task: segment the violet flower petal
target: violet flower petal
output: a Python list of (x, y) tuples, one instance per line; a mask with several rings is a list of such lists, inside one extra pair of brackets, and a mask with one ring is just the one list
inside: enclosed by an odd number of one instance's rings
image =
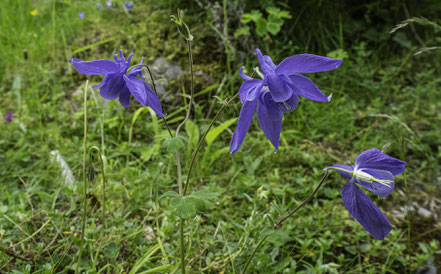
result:
[(390, 231), (392, 227), (390, 223), (386, 217), (381, 211), (368, 197), (361, 189), (356, 186), (353, 182), (349, 181), (349, 182), (345, 184), (341, 192), (343, 201), (347, 209), (352, 216), (373, 236), (378, 239), (383, 240), (387, 235)]
[(270, 57), (268, 56), (264, 57), (260, 50), (261, 49), (256, 48), (254, 52), (257, 54), (260, 67), (261, 67), (263, 73), (266, 74), (273, 72), (274, 72), (275, 66)]
[(278, 109), (284, 113), (287, 113), (292, 111), (295, 110), (299, 102), (299, 99), (297, 95), (296, 94), (292, 94), (291, 98), (290, 98), (286, 101), (281, 103), (277, 103), (277, 105)]
[(272, 97), (275, 102), (282, 102), (286, 101), (291, 97), (293, 93), (293, 89), (290, 88), (274, 71), (273, 72), (266, 74), (265, 73), (266, 82)]
[(80, 73), (86, 75), (103, 75), (107, 74), (118, 73), (119, 71), (119, 65), (114, 62), (110, 60), (106, 59), (97, 60), (93, 61), (85, 61), (74, 58), (70, 58), (69, 63), (74, 66), (75, 70)]
[(146, 101), (147, 97), (146, 90), (144, 85), (144, 81), (141, 80), (137, 78), (133, 77), (128, 78), (128, 77), (124, 75), (123, 77), (126, 84), (130, 92), (135, 98), (138, 101), (144, 106), (146, 105)]
[[(145, 78), (142, 72), (142, 66), (138, 66), (134, 68), (129, 72), (128, 77), (137, 77), (138, 75), (142, 78)], [(140, 65), (143, 65), (144, 63), (144, 57), (143, 57), (140, 63)]]
[(146, 104), (155, 111), (155, 113), (161, 118), (163, 118), (167, 115), (163, 114), (162, 107), (162, 106), (158, 97), (146, 82), (143, 81), (147, 96), (146, 100)]
[(253, 118), (256, 106), (256, 101), (244, 101), (244, 103), (241, 109), (238, 120), (237, 127), (233, 134), (230, 144), (230, 153), (234, 154), (235, 153), (239, 150), (249, 127)]
[(130, 100), (131, 94), (126, 85), (121, 92), (119, 96), (119, 102), (120, 102), (122, 106), (126, 108), (130, 106)]
[(104, 78), (101, 84), (93, 88), (100, 88), (100, 95), (104, 98), (109, 100), (113, 100), (119, 97), (119, 96), (121, 92), (125, 87), (125, 83), (121, 75), (117, 74), (117, 75), (113, 74), (109, 74), (104, 77)]
[(406, 162), (397, 159), (387, 155), (383, 153), (379, 150), (374, 148), (375, 149), (370, 149), (365, 151), (359, 155), (356, 159), (355, 164), (358, 169), (362, 169), (366, 168), (384, 170), (390, 171), (394, 176), (398, 175), (404, 172), (404, 168), (406, 164)]
[(242, 66), (239, 71), (239, 73), (240, 77), (244, 80), (251, 80), (254, 79), (244, 73), (243, 70), (244, 70), (244, 66)]
[(242, 104), (244, 100), (249, 101), (255, 101), (258, 96), (262, 93), (262, 89), (264, 84), (262, 80), (258, 79), (250, 79), (252, 80), (247, 80), (243, 82), (239, 90), (239, 96)]
[(299, 54), (287, 58), (282, 61), (276, 68), (276, 72), (280, 74), (283, 73), (305, 73), (327, 71), (332, 70), (338, 68), (342, 63), (343, 59), (334, 59), (316, 55), (308, 54)]
[(308, 99), (320, 102), (328, 102), (330, 101), (326, 95), (322, 93), (319, 89), (313, 82), (313, 81), (306, 77), (302, 75), (296, 74), (290, 74), (292, 75), (288, 75), (288, 76), (291, 81), (291, 82), (296, 88), (298, 88), (293, 91), (298, 95)]
[[(257, 103), (257, 117), (260, 125), (263, 131), (266, 136), (270, 141), (274, 147), (277, 153), (278, 149), (283, 116), (282, 112), (276, 108), (273, 109), (272, 107), (269, 108), (259, 99)], [(276, 121), (272, 120), (277, 116), (274, 111), (277, 110), (280, 112), (280, 119)]]

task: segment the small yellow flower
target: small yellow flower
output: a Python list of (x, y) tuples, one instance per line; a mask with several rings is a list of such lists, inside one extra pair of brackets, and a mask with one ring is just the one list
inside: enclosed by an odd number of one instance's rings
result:
[(38, 15), (38, 11), (39, 10), (35, 9), (31, 11), (30, 10), (30, 14), (33, 16), (37, 16)]

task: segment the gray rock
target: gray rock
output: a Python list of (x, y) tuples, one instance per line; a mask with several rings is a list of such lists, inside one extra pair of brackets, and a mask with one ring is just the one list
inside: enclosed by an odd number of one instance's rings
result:
[(174, 98), (174, 93), (170, 92), (168, 88), (169, 88), (169, 82), (175, 79), (184, 75), (184, 72), (179, 65), (167, 60), (163, 57), (158, 57), (154, 62), (151, 67), (155, 78), (156, 88), (158, 94), (162, 101), (167, 102), (171, 102)]
[(432, 216), (433, 215), (432, 212), (422, 207), (418, 207), (417, 212), (417, 214), (422, 216), (426, 218), (428, 218)]
[(152, 69), (154, 73), (161, 77), (164, 77), (168, 80), (172, 80), (184, 75), (184, 72), (179, 65), (167, 60), (163, 57), (158, 57), (154, 62), (152, 66)]
[(437, 274), (437, 270), (434, 264), (431, 260), (427, 260), (424, 264), (425, 265), (420, 266), (416, 269), (415, 274)]

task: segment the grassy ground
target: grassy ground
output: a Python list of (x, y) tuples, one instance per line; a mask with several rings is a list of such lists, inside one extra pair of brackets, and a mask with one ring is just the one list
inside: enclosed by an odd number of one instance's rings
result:
[[(387, 199), (370, 196), (389, 218), (394, 228), (384, 241), (376, 240), (350, 217), (339, 195), (345, 179), (333, 173), (314, 199), (294, 216), (258, 250), (249, 268), (250, 273), (292, 273), (296, 272), (333, 273), (380, 272), (401, 273), (415, 270), (428, 261), (440, 262), (441, 226), (439, 219), (441, 186), (439, 168), (441, 153), (440, 84), (440, 51), (433, 51), (414, 55), (421, 47), (440, 45), (439, 34), (430, 26), (409, 26), (393, 34), (388, 34), (394, 25), (407, 18), (406, 12), (440, 21), (433, 15), (441, 9), (432, 1), (426, 1), (424, 8), (401, 5), (393, 0), (386, 5), (381, 1), (348, 7), (342, 2), (330, 5), (317, 1), (296, 4), (270, 3), (290, 12), (292, 16), (278, 34), (255, 35), (252, 24), (249, 35), (234, 37), (234, 30), (245, 25), (239, 22), (241, 13), (260, 8), (238, 2), (201, 5), (196, 2), (152, 1), (136, 2), (131, 12), (125, 12), (120, 1), (113, 1), (113, 7), (98, 10), (94, 1), (7, 1), (0, 6), (0, 69), (1, 115), (13, 110), (13, 122), (0, 121), (0, 132), (0, 271), (15, 273), (48, 273), (73, 271), (79, 251), (82, 210), (82, 147), (83, 125), (82, 91), (88, 78), (94, 86), (102, 80), (100, 76), (88, 77), (76, 73), (66, 60), (71, 57), (89, 60), (109, 58), (122, 47), (126, 53), (135, 52), (134, 61), (138, 63), (143, 55), (149, 65), (161, 55), (188, 71), (186, 45), (168, 19), (178, 6), (188, 10), (187, 20), (195, 37), (194, 50), (196, 81), (195, 113), (190, 120), (200, 128), (198, 134), (182, 133), (186, 141), (183, 153), (185, 175), (195, 142), (221, 105), (215, 97), (230, 98), (240, 87), (237, 69), (244, 64), (250, 72), (258, 62), (252, 51), (258, 46), (277, 63), (294, 53), (337, 54), (346, 56), (339, 70), (310, 76), (325, 94), (333, 94), (332, 102), (325, 104), (302, 99), (297, 109), (284, 118), (279, 152), (275, 153), (254, 119), (240, 152), (234, 155), (227, 154), (234, 123), (202, 150), (197, 160), (190, 192), (201, 190), (220, 193), (219, 197), (186, 222), (185, 234), (188, 240), (188, 268), (191, 273), (235, 273), (241, 271), (253, 248), (275, 221), (306, 198), (320, 180), (323, 168), (335, 163), (350, 164), (359, 153), (369, 148), (386, 149), (387, 153), (408, 162), (405, 174), (398, 176), (395, 191)], [(91, 273), (124, 273), (137, 268), (142, 273), (178, 272), (178, 219), (163, 194), (177, 189), (175, 159), (162, 144), (167, 133), (162, 123), (146, 108), (136, 113), (140, 106), (134, 99), (130, 108), (125, 109), (116, 102), (106, 102), (95, 92), (89, 98), (89, 147), (98, 146), (105, 157), (107, 187), (103, 189), (100, 163), (95, 155), (89, 160), (89, 210), (85, 248), (80, 266)], [(170, 82), (169, 88), (174, 96), (163, 106), (173, 129), (183, 119), (189, 86), (187, 74)], [(73, 186), (67, 183), (51, 153), (58, 150), (72, 170), (75, 181)], [(241, 104), (237, 102), (222, 114), (216, 126), (238, 116)], [(414, 209), (411, 213), (410, 255), (408, 245), (407, 198)], [(433, 212), (429, 217), (416, 213), (420, 207)], [(84, 21), (77, 16), (80, 11), (86, 12)], [(230, 23), (224, 27), (224, 11)], [(101, 215), (105, 204), (105, 219)]]

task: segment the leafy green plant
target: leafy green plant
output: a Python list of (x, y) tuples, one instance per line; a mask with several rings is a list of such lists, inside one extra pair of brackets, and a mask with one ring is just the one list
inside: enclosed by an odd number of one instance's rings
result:
[(262, 37), (268, 34), (276, 35), (280, 32), (283, 25), (286, 19), (292, 18), (289, 12), (281, 9), (277, 7), (272, 6), (265, 9), (268, 14), (269, 15), (265, 18), (261, 11), (257, 10), (253, 10), (249, 13), (244, 13), (240, 22), (247, 25), (238, 29), (234, 32), (234, 36), (238, 37), (242, 35), (250, 35), (250, 25), (254, 22), (255, 31), (258, 36)]

